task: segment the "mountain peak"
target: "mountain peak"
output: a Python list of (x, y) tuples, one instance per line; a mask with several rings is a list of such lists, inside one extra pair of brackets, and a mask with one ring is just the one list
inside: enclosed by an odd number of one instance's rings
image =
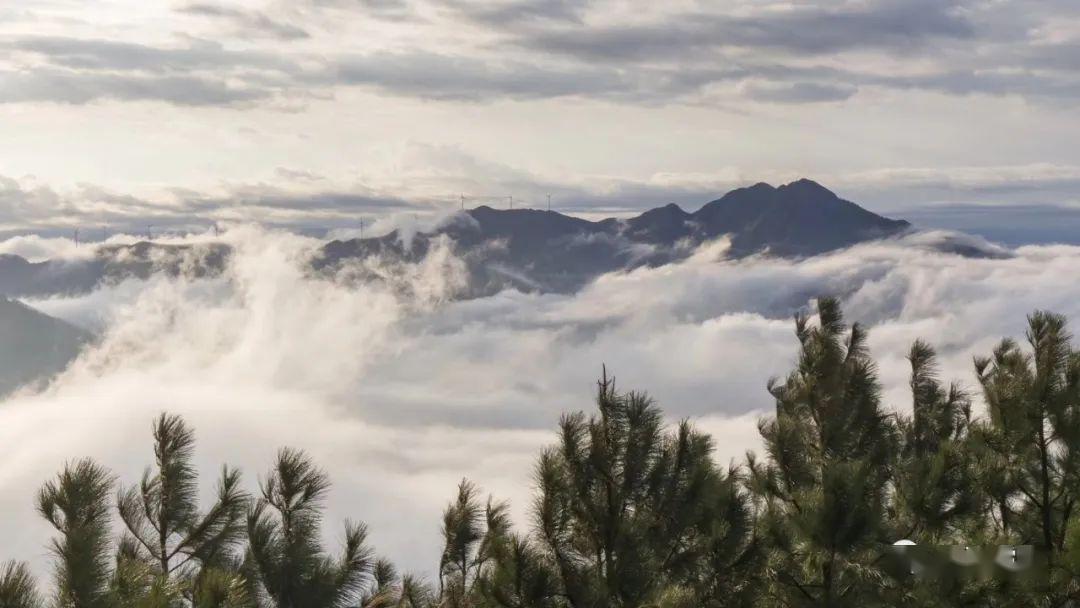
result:
[(677, 203), (670, 203), (661, 207), (650, 209), (640, 214), (640, 217), (649, 216), (673, 215), (677, 216), (686, 215), (686, 213)]
[(835, 193), (819, 183), (813, 180), (806, 178), (802, 178), (781, 186), (776, 190), (786, 190), (824, 195), (835, 197)]

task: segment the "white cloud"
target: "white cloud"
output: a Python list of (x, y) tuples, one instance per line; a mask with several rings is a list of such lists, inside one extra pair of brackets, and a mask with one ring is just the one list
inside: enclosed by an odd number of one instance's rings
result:
[(73, 238), (57, 237), (49, 238), (31, 234), (16, 236), (0, 242), (0, 254), (15, 255), (22, 257), (32, 262), (39, 262), (55, 258), (63, 258), (70, 259), (79, 257), (81, 254), (90, 255), (92, 250), (88, 247), (80, 250)]

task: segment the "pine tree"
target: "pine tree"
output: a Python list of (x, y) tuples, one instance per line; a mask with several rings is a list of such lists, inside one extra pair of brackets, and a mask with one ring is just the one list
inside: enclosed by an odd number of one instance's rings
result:
[[(898, 416), (900, 443), (893, 468), (894, 478), (889, 510), (889, 538), (914, 540), (920, 546), (981, 545), (985, 499), (980, 493), (969, 433), (972, 425), (972, 403), (969, 394), (955, 382), (945, 387), (939, 382), (936, 351), (925, 342), (915, 341), (907, 356), (911, 367), (910, 385), (912, 396), (911, 416)], [(911, 577), (907, 571), (895, 573), (898, 579), (882, 586), (892, 603), (912, 606), (950, 606), (987, 605), (992, 596), (993, 586), (959, 570), (949, 563), (936, 559), (918, 566), (923, 569), (920, 578)]]
[(254, 586), (253, 593), (261, 602), (276, 608), (335, 608), (356, 604), (366, 591), (374, 559), (366, 543), (366, 528), (361, 524), (346, 523), (343, 554), (335, 560), (323, 552), (320, 540), (323, 500), (330, 486), (327, 476), (301, 451), (286, 448), (279, 451), (275, 465), (260, 486), (261, 496), (250, 509), (246, 520), (249, 544), (244, 570)]
[(800, 346), (797, 368), (782, 382), (770, 382), (770, 390), (776, 400), (776, 416), (759, 424), (768, 455), (766, 464), (751, 460), (752, 485), (763, 506), (762, 527), (771, 549), (766, 574), (769, 580), (767, 605), (840, 607), (876, 605), (884, 574), (874, 566), (884, 542), (890, 542), (883, 520), (886, 511), (890, 465), (897, 443), (895, 426), (880, 404), (880, 389), (875, 366), (866, 349), (866, 333), (858, 323), (846, 329), (837, 301), (823, 298), (818, 303), (817, 325), (811, 325), (808, 315), (796, 316), (796, 333)]
[(555, 566), (549, 558), (531, 539), (515, 534), (507, 533), (498, 537), (491, 547), (491, 565), (479, 581), (480, 605), (504, 608), (561, 608), (567, 604), (559, 592), (561, 588)]
[(444, 510), (442, 527), (444, 547), (439, 569), (441, 606), (452, 608), (467, 608), (476, 605), (476, 584), (482, 578), (498, 547), (509, 532), (508, 504), (496, 503), (489, 498), (485, 507), (480, 503), (477, 487), (467, 479), (459, 483), (457, 499)]
[(192, 593), (191, 604), (193, 608), (247, 608), (255, 605), (249, 591), (249, 586), (244, 578), (236, 573), (230, 568), (219, 568), (213, 567), (201, 569), (197, 583)]
[[(159, 595), (169, 590), (185, 596), (198, 607), (211, 598), (230, 596), (220, 587), (237, 588), (235, 551), (243, 540), (243, 520), (249, 498), (241, 488), (239, 471), (224, 466), (216, 490), (216, 500), (204, 514), (198, 510), (198, 476), (192, 462), (195, 441), (193, 432), (180, 417), (163, 414), (153, 424), (155, 465), (144, 472), (140, 484), (119, 492), (117, 500), (119, 514), (126, 528), (118, 563), (121, 573), (135, 578), (126, 584), (132, 588), (140, 587)], [(160, 577), (161, 581), (146, 580), (147, 576)]]
[(466, 479), (459, 484), (457, 498), (444, 510), (443, 525), (444, 549), (440, 563), (440, 607), (461, 608), (480, 606), (524, 608), (538, 608), (561, 605), (554, 570), (534, 544), (512, 532), (507, 503), (487, 500), (486, 506), (480, 502), (477, 487)]
[(438, 603), (430, 587), (418, 579), (410, 575), (401, 576), (391, 562), (380, 558), (375, 563), (369, 585), (362, 594), (358, 604), (359, 608), (434, 608)]
[(1068, 574), (1062, 570), (1061, 556), (1067, 549), (1069, 520), (1077, 515), (1077, 502), (1080, 497), (1080, 354), (1071, 348), (1065, 317), (1041, 311), (1029, 315), (1026, 336), (1030, 351), (1026, 353), (1015, 341), (1004, 339), (989, 357), (976, 357), (975, 366), (989, 418), (978, 430), (982, 450), (987, 456), (983, 470), (984, 484), (994, 506), (991, 512), (1003, 541), (1037, 545), (1046, 554), (1055, 586), (1064, 587), (1059, 578)]
[(717, 469), (712, 461), (712, 441), (683, 422), (676, 433), (665, 432), (661, 413), (648, 396), (638, 393), (619, 394), (605, 373), (598, 385), (598, 415), (588, 418), (580, 413), (562, 417), (559, 444), (542, 454), (538, 468), (539, 495), (535, 504), (536, 533), (558, 576), (559, 592), (573, 608), (652, 606), (676, 588), (707, 606), (741, 605), (754, 590), (740, 583), (742, 576), (718, 577), (720, 569), (735, 573), (749, 566), (753, 548), (749, 540), (744, 497), (733, 489), (737, 480)]
[(52, 542), (51, 549), (54, 558), (55, 586), (54, 600), (57, 608), (111, 608), (108, 601), (111, 572), (109, 564), (111, 555), (109, 501), (113, 486), (113, 478), (105, 469), (91, 460), (85, 459), (66, 466), (56, 480), (47, 482), (38, 493), (37, 508), (41, 515), (60, 533)]
[(961, 536), (969, 531), (963, 527), (979, 508), (979, 500), (975, 493), (974, 473), (967, 442), (968, 430), (971, 423), (971, 401), (966, 392), (955, 382), (946, 389), (939, 383), (935, 351), (926, 343), (917, 340), (911, 348), (908, 358), (911, 366), (912, 414), (910, 418), (901, 418), (899, 426), (901, 442), (896, 465), (895, 493), (891, 510), (895, 538), (911, 539), (923, 544), (941, 544), (962, 543)]
[(35, 581), (28, 568), (25, 564), (10, 561), (0, 564), (0, 608), (42, 608), (44, 604), (37, 590)]

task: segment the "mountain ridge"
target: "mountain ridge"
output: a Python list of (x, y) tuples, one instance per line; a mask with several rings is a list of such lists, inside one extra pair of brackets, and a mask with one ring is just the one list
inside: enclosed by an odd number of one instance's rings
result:
[(4, 344), (0, 351), (0, 398), (21, 387), (42, 383), (66, 368), (92, 338), (90, 333), (69, 323), (41, 312), (19, 301), (0, 296), (0, 344)]
[[(730, 238), (729, 258), (761, 254), (793, 258), (813, 256), (867, 241), (902, 234), (912, 227), (907, 221), (884, 218), (840, 197), (815, 181), (803, 179), (776, 187), (763, 182), (731, 191), (691, 212), (673, 203), (650, 209), (630, 218), (610, 218), (594, 221), (550, 210), (479, 207), (459, 212), (432, 230), (409, 235), (396, 230), (382, 236), (328, 241), (312, 257), (311, 270), (329, 275), (354, 259), (375, 256), (388, 263), (419, 261), (443, 236), (453, 241), (456, 253), (464, 260), (469, 274), (469, 287), (464, 297), (488, 295), (505, 288), (564, 293), (577, 290), (600, 274), (644, 266), (659, 266), (686, 258), (696, 247), (726, 235)], [(0, 296), (33, 297), (89, 292), (97, 286), (130, 278), (145, 278), (157, 273), (198, 277), (219, 275), (232, 253), (226, 244), (174, 245), (144, 242), (101, 247), (85, 259), (30, 262), (17, 256), (0, 256)]]
[[(592, 221), (546, 210), (526, 209), (495, 209), (485, 205), (470, 209), (434, 230), (405, 239), (397, 231), (378, 237), (330, 241), (313, 263), (317, 269), (333, 269), (350, 259), (377, 255), (394, 260), (415, 261), (428, 253), (435, 237), (448, 236), (458, 252), (463, 253), (470, 275), (470, 295), (487, 295), (508, 287), (531, 291), (572, 292), (602, 273), (644, 266), (658, 266), (685, 258), (695, 247), (726, 235), (730, 237), (729, 258), (760, 254), (788, 257), (806, 257), (833, 251), (865, 241), (899, 235), (911, 229), (909, 222), (882, 217), (842, 198), (813, 180), (803, 179), (776, 187), (762, 183), (731, 191), (690, 213), (674, 203), (651, 209), (630, 218)], [(469, 255), (482, 250), (483, 256)]]

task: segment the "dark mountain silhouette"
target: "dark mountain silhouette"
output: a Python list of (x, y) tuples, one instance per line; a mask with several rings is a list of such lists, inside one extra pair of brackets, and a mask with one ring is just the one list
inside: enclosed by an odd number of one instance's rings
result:
[(693, 215), (707, 239), (726, 234), (732, 235), (732, 249), (739, 256), (766, 250), (771, 253), (784, 256), (803, 256), (814, 255), (849, 246), (862, 241), (896, 234), (910, 228), (909, 222), (884, 218), (841, 198), (814, 181), (804, 179), (776, 188), (764, 183), (730, 192), (720, 199), (709, 203)]
[(65, 368), (77, 355), (81, 349), (91, 338), (91, 334), (63, 321), (44, 314), (18, 301), (0, 297), (0, 389), (0, 396), (4, 396), (20, 386), (43, 382)]
[[(312, 256), (312, 269), (328, 275), (356, 260), (375, 257), (384, 265), (421, 260), (438, 241), (451, 240), (455, 253), (464, 260), (470, 277), (467, 297), (490, 294), (509, 287), (529, 291), (572, 292), (603, 273), (645, 266), (658, 266), (685, 258), (700, 244), (728, 235), (730, 239), (729, 257), (737, 258), (755, 254), (796, 257), (817, 255), (868, 240), (897, 235), (911, 228), (906, 221), (884, 218), (839, 197), (821, 185), (806, 179), (778, 187), (762, 183), (733, 191), (691, 213), (673, 204), (653, 209), (631, 218), (591, 221), (554, 212), (529, 209), (499, 210), (482, 206), (454, 216), (434, 231), (409, 236), (398, 232), (372, 238), (330, 241)], [(32, 263), (16, 256), (0, 256), (0, 296), (37, 296), (86, 292), (101, 284), (160, 273), (198, 277), (215, 275), (223, 269), (231, 251), (223, 244), (187, 246), (142, 242), (131, 245), (99, 248), (92, 257), (81, 260)]]
[(405, 239), (396, 233), (375, 238), (334, 241), (326, 245), (314, 263), (316, 269), (333, 270), (353, 259), (376, 255), (388, 261), (421, 259), (441, 237), (453, 240), (457, 252), (465, 259), (471, 278), (469, 295), (484, 295), (509, 287), (527, 290), (571, 292), (602, 273), (668, 263), (687, 257), (698, 245), (727, 235), (730, 239), (729, 257), (736, 258), (756, 254), (796, 257), (817, 255), (873, 239), (897, 235), (910, 229), (908, 222), (881, 217), (839, 197), (821, 185), (806, 179), (778, 187), (762, 183), (733, 191), (690, 214), (673, 203), (627, 219), (609, 219), (593, 222), (552, 212), (527, 209), (499, 210), (484, 206), (469, 211), (432, 232)]
[(0, 295), (19, 296), (44, 296), (48, 295), (85, 292), (93, 288), (104, 275), (104, 264), (97, 260), (82, 260), (76, 261), (50, 260), (39, 262), (31, 262), (19, 256), (13, 255), (0, 255)]

